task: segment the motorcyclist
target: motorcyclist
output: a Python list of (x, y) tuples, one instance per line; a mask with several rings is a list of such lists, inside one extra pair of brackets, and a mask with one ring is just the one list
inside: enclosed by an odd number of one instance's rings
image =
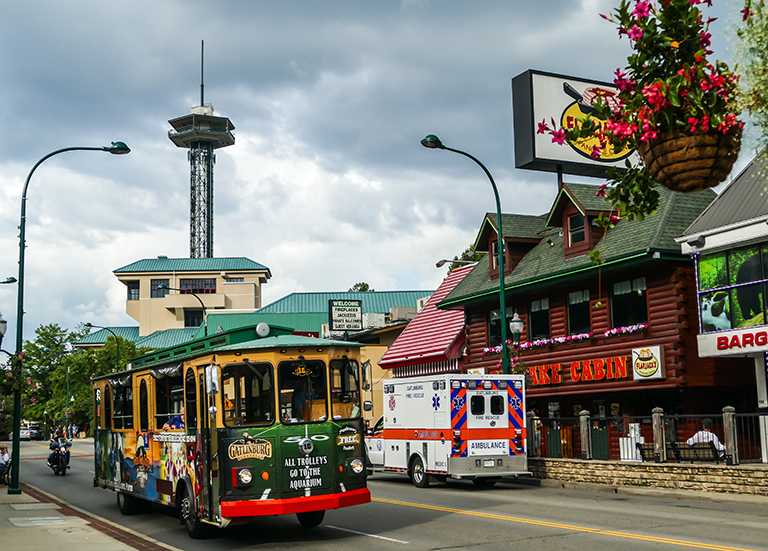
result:
[[(52, 450), (48, 457), (48, 466), (52, 467), (54, 460), (55, 462), (56, 449), (60, 446), (59, 441), (62, 440), (67, 441), (63, 427), (59, 425), (51, 439), (49, 447)], [(67, 468), (69, 468), (70, 454), (69, 446), (66, 449), (66, 460)]]

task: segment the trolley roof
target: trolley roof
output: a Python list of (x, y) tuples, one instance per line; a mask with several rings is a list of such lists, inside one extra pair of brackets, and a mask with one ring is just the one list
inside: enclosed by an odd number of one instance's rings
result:
[[(214, 353), (251, 349), (283, 348), (336, 347), (356, 348), (363, 347), (362, 343), (302, 336), (293, 334), (291, 328), (276, 326), (268, 326), (269, 332), (267, 336), (261, 337), (256, 329), (267, 325), (263, 323), (256, 325), (242, 327), (189, 341), (182, 344), (150, 352), (132, 359), (127, 369), (119, 373), (128, 373), (151, 367), (158, 367)], [(92, 378), (96, 380), (114, 377), (115, 373)]]

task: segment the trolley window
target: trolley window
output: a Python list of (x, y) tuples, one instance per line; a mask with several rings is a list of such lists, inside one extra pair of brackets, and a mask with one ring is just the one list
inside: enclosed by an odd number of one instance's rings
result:
[(159, 430), (175, 416), (180, 414), (183, 403), (183, 379), (181, 375), (160, 378), (155, 381), (156, 394), (155, 430)]
[(195, 371), (192, 367), (186, 371), (185, 380), (186, 422), (186, 429), (197, 429), (197, 405), (196, 382)]
[(129, 429), (133, 428), (133, 396), (132, 389), (129, 385), (128, 387), (114, 387), (114, 412), (113, 421), (115, 429)]
[(326, 364), (320, 360), (306, 360), (301, 357), (297, 360), (281, 362), (278, 366), (279, 382), (280, 412), (282, 421), (287, 424), (310, 422), (321, 422), (327, 420)]
[(105, 412), (104, 427), (108, 429), (111, 428), (112, 416), (112, 405), (111, 398), (110, 385), (106, 384), (104, 391), (104, 408)]
[(357, 361), (344, 358), (330, 361), (332, 401), (332, 413), (334, 419), (340, 419), (358, 417), (360, 414), (360, 404), (359, 366)]
[(147, 383), (146, 379), (142, 379), (140, 385), (140, 393), (139, 397), (140, 405), (140, 430), (145, 433), (149, 428), (149, 419), (148, 415), (149, 409), (148, 398)]
[(274, 422), (275, 416), (273, 384), (274, 379), (273, 366), (268, 363), (245, 363), (225, 366), (222, 371), (224, 419), (225, 424), (229, 426), (252, 425), (268, 425)]

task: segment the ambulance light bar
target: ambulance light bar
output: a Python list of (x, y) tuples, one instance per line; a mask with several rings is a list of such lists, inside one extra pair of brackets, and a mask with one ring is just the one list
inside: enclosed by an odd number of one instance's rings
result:
[(506, 390), (508, 385), (507, 386), (507, 381), (503, 380), (498, 382), (498, 388), (501, 390)]
[(452, 380), (451, 383), (451, 388), (454, 389), (460, 389), (461, 387), (461, 382), (458, 380)]
[(490, 381), (484, 381), (483, 384), (483, 389), (486, 390), (491, 390), (492, 388), (492, 382)]
[(471, 390), (475, 390), (477, 387), (477, 381), (475, 380), (471, 380), (467, 381), (467, 389)]

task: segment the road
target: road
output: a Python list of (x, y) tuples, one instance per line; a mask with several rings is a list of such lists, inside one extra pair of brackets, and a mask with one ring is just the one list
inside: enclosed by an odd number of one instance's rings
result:
[(22, 442), (21, 480), (54, 495), (71, 504), (180, 549), (192, 551), (235, 550), (256, 546), (265, 549), (358, 550), (429, 550), (448, 549), (507, 550), (513, 547), (545, 551), (562, 551), (568, 549), (604, 551), (619, 549), (626, 551), (659, 549), (768, 550), (768, 499), (750, 498), (696, 499), (675, 491), (667, 493), (585, 488), (564, 488), (554, 485), (499, 484), (492, 489), (478, 490), (469, 482), (434, 483), (427, 489), (418, 490), (402, 475), (376, 474), (368, 481), (374, 501), (366, 505), (328, 512), (322, 525), (314, 529), (301, 529), (294, 516), (259, 518), (249, 524), (215, 532), (209, 540), (190, 540), (172, 509), (155, 506), (152, 513), (127, 517), (119, 514), (113, 492), (94, 487), (91, 441), (76, 441), (73, 447), (72, 468), (65, 477), (56, 476), (46, 467), (47, 443)]

